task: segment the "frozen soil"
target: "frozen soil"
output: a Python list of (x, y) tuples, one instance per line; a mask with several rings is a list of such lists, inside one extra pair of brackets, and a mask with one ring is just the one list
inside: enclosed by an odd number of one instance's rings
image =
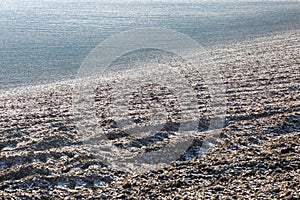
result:
[[(179, 160), (164, 167), (141, 173), (127, 172), (108, 166), (86, 149), (77, 131), (73, 113), (72, 100), (72, 84), (70, 83), (20, 88), (2, 92), (0, 101), (0, 198), (9, 199), (204, 199), (300, 199), (300, 193), (300, 68), (300, 31), (294, 31), (257, 39), (238, 44), (210, 49), (212, 57), (219, 68), (225, 88), (226, 110), (225, 123), (217, 144), (204, 155), (198, 156), (196, 149), (201, 145), (209, 123), (209, 96), (205, 82), (201, 79), (193, 78), (192, 84), (199, 95), (199, 124), (197, 136), (193, 144)], [(133, 141), (120, 131), (108, 136), (120, 149), (129, 144), (138, 148), (152, 149), (159, 140), (143, 140)], [(106, 100), (109, 95), (109, 88), (99, 87), (98, 103), (99, 111), (99, 123), (106, 127), (109, 120), (105, 110), (110, 105)], [(176, 108), (171, 106), (176, 103), (168, 92), (162, 91), (160, 97), (150, 99), (149, 102), (157, 100), (169, 108), (171, 117), (176, 117)], [(151, 122), (147, 115), (135, 115), (135, 120)], [(176, 122), (167, 126), (168, 132), (176, 131)], [(153, 85), (152, 90), (160, 90)], [(165, 135), (167, 141), (173, 139)]]

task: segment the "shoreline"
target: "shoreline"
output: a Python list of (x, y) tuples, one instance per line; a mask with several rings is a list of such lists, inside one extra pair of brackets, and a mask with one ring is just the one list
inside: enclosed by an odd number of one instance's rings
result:
[[(204, 49), (214, 57), (217, 57), (216, 53), (224, 54), (225, 53), (221, 51), (233, 51), (231, 50), (237, 51), (237, 49), (244, 49), (248, 46), (253, 46), (250, 44), (257, 43), (261, 43), (264, 41), (277, 39), (278, 40), (283, 40), (281, 39), (286, 38), (290, 35), (295, 35), (293, 34), (299, 35), (300, 33), (300, 29), (294, 29), (286, 31), (276, 31), (271, 33), (267, 33), (260, 35), (254, 36), (245, 40), (235, 41), (231, 41), (228, 43), (224, 43), (213, 45), (208, 46), (204, 48)], [(30, 90), (32, 89), (41, 87), (50, 88), (54, 86), (65, 85), (73, 85), (75, 80), (76, 83), (76, 74), (74, 74), (75, 78), (71, 78), (66, 80), (50, 81), (51, 82), (29, 83), (24, 85), (18, 86), (14, 86), (6, 88), (0, 88), (0, 94), (3, 93), (11, 93), (9, 92), (17, 93), (19, 89), (22, 90)]]

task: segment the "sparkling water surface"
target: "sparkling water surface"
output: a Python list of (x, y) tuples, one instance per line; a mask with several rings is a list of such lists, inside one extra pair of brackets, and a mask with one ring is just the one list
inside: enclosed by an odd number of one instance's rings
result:
[(175, 30), (191, 37), (206, 47), (247, 39), (274, 32), (298, 29), (300, 25), (300, 1), (294, 1), (191, 1), (187, 2), (181, 1), (158, 1), (154, 2), (148, 1), (120, 1), (52, 0), (39, 1), (27, 0), (1, 0), (0, 6), (0, 90), (25, 85), (32, 85), (74, 78), (83, 60), (94, 47), (107, 38), (117, 33), (135, 28), (148, 27), (161, 27)]

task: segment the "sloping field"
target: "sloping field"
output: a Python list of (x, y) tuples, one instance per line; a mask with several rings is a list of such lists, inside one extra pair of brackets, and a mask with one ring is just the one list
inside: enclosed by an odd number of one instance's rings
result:
[[(300, 197), (300, 82), (300, 31), (295, 31), (257, 39), (238, 44), (211, 49), (212, 58), (219, 66), (226, 90), (225, 96), (226, 114), (224, 127), (217, 144), (205, 155), (197, 156), (197, 149), (201, 146), (209, 121), (209, 96), (206, 85), (201, 79), (193, 78), (193, 85), (198, 94), (200, 121), (197, 136), (193, 144), (181, 158), (179, 162), (173, 163), (162, 169), (157, 169), (140, 174), (130, 173), (105, 166), (94, 154), (86, 150), (77, 132), (72, 108), (72, 83), (45, 85), (12, 90), (3, 92), (0, 99), (0, 198), (6, 198), (71, 199), (76, 198), (123, 199), (180, 199), (243, 198), (296, 199)], [(162, 142), (172, 141), (170, 136), (176, 129), (176, 122), (167, 126), (166, 134), (151, 138), (136, 140), (132, 140), (128, 135), (119, 133), (108, 135), (115, 145), (121, 148), (132, 146), (138, 149), (154, 149)], [(110, 106), (106, 99), (109, 94), (109, 87), (99, 87), (99, 94), (97, 98), (99, 123), (106, 127), (109, 120), (105, 109)], [(154, 93), (154, 98), (160, 90), (160, 97), (148, 101), (158, 100), (169, 109), (170, 116), (176, 118), (176, 100), (172, 101), (172, 94), (153, 86), (148, 86)], [(138, 123), (140, 119), (151, 123), (150, 116), (133, 114)]]

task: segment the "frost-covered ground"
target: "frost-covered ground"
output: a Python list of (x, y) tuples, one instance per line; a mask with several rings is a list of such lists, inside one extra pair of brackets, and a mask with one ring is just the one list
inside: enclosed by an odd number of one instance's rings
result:
[[(202, 144), (209, 117), (209, 104), (206, 83), (199, 79), (194, 79), (194, 88), (199, 95), (199, 132), (193, 144), (180, 162), (173, 163), (162, 169), (157, 169), (140, 174), (126, 172), (106, 166), (90, 152), (86, 150), (77, 132), (73, 114), (72, 99), (72, 88), (74, 83), (60, 83), (49, 85), (21, 88), (2, 92), (0, 100), (0, 198), (49, 198), (58, 199), (62, 198), (143, 199), (185, 199), (203, 199), (220, 197), (243, 198), (267, 198), (274, 199), (291, 198), (298, 199), (300, 192), (300, 154), (300, 34), (298, 30), (267, 37), (261, 38), (239, 44), (211, 49), (212, 57), (221, 69), (221, 73), (226, 89), (226, 120), (218, 144), (205, 155), (197, 157), (195, 149)], [(117, 144), (125, 143), (151, 149), (157, 143), (141, 140), (130, 143), (131, 139), (124, 135), (114, 135), (109, 138)], [(158, 99), (168, 105), (168, 100), (173, 97), (162, 95)], [(99, 114), (99, 122), (104, 123), (107, 116)], [(100, 89), (99, 94), (104, 94), (105, 88)], [(98, 101), (100, 107), (106, 102)], [(170, 112), (175, 108), (169, 107)], [(166, 141), (173, 139), (166, 137)], [(154, 91), (159, 90), (153, 86)]]

